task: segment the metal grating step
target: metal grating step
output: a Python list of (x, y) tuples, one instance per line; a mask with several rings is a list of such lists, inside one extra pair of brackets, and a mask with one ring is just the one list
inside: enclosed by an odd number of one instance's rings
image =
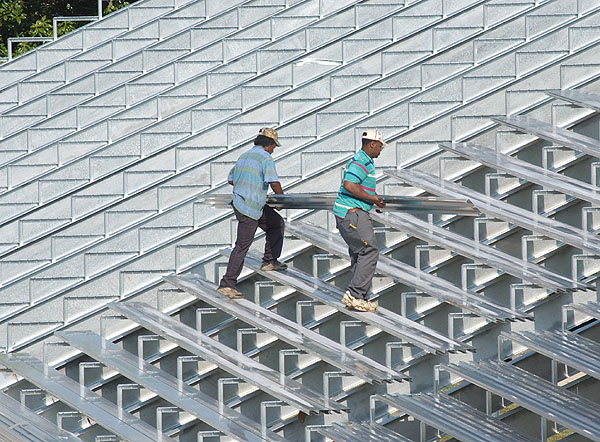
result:
[(393, 172), (385, 170), (385, 174), (391, 177), (410, 184), (436, 195), (454, 198), (466, 198), (471, 200), (482, 212), (494, 217), (505, 220), (537, 233), (556, 239), (577, 248), (600, 255), (600, 242), (595, 234), (581, 230), (570, 225), (534, 213), (521, 208), (485, 195), (469, 188), (414, 169), (408, 170), (399, 169)]
[[(531, 315), (517, 312), (462, 290), (444, 279), (427, 273), (381, 254), (377, 266), (377, 270), (394, 278), (409, 286), (462, 308), (473, 312), (487, 319), (498, 322), (532, 319)], [(286, 230), (294, 235), (330, 252), (340, 256), (347, 256), (347, 249), (341, 238), (323, 229), (306, 223), (287, 223)]]
[(519, 259), (500, 250), (445, 229), (424, 221), (412, 215), (398, 212), (383, 215), (371, 214), (372, 219), (383, 224), (393, 227), (400, 231), (409, 233), (414, 236), (457, 252), (466, 257), (490, 265), (519, 278), (524, 281), (533, 283), (553, 291), (584, 290), (593, 289), (591, 285), (568, 279), (541, 266)]
[(176, 320), (144, 304), (137, 302), (112, 303), (108, 306), (116, 312), (125, 316), (146, 328), (176, 343), (188, 351), (216, 364), (223, 369), (296, 408), (308, 414), (317, 413), (341, 412), (345, 410), (344, 406), (327, 399), (300, 383), (290, 378), (285, 378), (285, 384), (280, 383), (281, 379), (279, 373), (252, 359), (212, 339)]
[(600, 441), (600, 405), (586, 399), (517, 367), (498, 361), (483, 361), (476, 363), (464, 363), (444, 365), (440, 369), (451, 371), (462, 378), (498, 395), (514, 402), (549, 420), (554, 421), (595, 441)]
[[(240, 440), (257, 442), (265, 440), (262, 435), (260, 425), (241, 414), (222, 404), (204, 393), (186, 384), (184, 380), (176, 378), (151, 364), (142, 360), (131, 353), (89, 331), (62, 331), (55, 334), (77, 349), (119, 372), (120, 374), (152, 391), (174, 405), (190, 413), (202, 421), (227, 435)], [(285, 440), (269, 430), (265, 435), (269, 440), (280, 441)]]
[(0, 400), (2, 404), (2, 408), (0, 412), (0, 441), (5, 436), (7, 442), (44, 442), (51, 441), (77, 442), (81, 440), (68, 431), (60, 429), (52, 422), (36, 413), (4, 393), (0, 393)]
[[(439, 354), (448, 352), (452, 353), (459, 352), (473, 351), (471, 347), (449, 338), (429, 328), (383, 308), (379, 307), (376, 313), (348, 310), (341, 301), (343, 291), (318, 279), (296, 269), (289, 268), (285, 271), (273, 272), (265, 272), (260, 270), (261, 260), (251, 252), (245, 257), (245, 265), (265, 277), (291, 287), (316, 301), (321, 302), (345, 314), (372, 325), (392, 335), (405, 340), (429, 353), (435, 353)], [(227, 256), (231, 253), (231, 249), (225, 249), (220, 252)]]
[(408, 376), (388, 368), (365, 356), (262, 307), (244, 299), (234, 301), (216, 292), (217, 286), (199, 278), (191, 276), (166, 276), (164, 280), (231, 315), (280, 339), (300, 349), (316, 355), (321, 359), (339, 368), (358, 377), (367, 383), (376, 383), (409, 380)]
[(571, 332), (553, 331), (523, 331), (525, 332), (514, 333), (502, 332), (499, 338), (499, 350), (504, 339), (519, 344), (548, 357), (555, 361), (559, 362), (574, 368), (600, 380), (600, 343)]
[(41, 389), (45, 390), (70, 406), (92, 419), (105, 428), (125, 439), (135, 441), (147, 440), (160, 441), (173, 441), (170, 437), (159, 433), (157, 429), (153, 427), (122, 409), (118, 409), (116, 405), (68, 377), (62, 374), (33, 357), (25, 353), (17, 354), (0, 354), (0, 362)]
[(425, 394), (401, 395), (377, 394), (371, 397), (372, 405), (378, 401), (403, 411), (424, 423), (437, 429), (461, 441), (468, 442), (504, 442), (508, 440), (512, 442), (534, 442), (539, 440), (523, 434), (503, 422), (477, 410), (464, 403), (445, 394)]

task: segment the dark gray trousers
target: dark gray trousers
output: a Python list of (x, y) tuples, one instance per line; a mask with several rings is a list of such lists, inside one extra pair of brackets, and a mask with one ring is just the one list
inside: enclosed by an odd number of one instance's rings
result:
[(256, 220), (242, 214), (234, 208), (234, 213), (238, 221), (237, 236), (235, 246), (230, 256), (226, 272), (220, 282), (220, 287), (236, 287), (237, 279), (243, 269), (244, 259), (253, 241), (256, 231), (259, 227), (266, 232), (266, 241), (263, 262), (269, 263), (278, 260), (281, 254), (284, 237), (284, 230), (285, 224), (283, 219), (274, 209), (267, 205), (264, 205), (262, 217)]
[(342, 237), (349, 247), (349, 253), (351, 260), (351, 272), (352, 276), (350, 284), (347, 289), (353, 297), (368, 300), (379, 254), (374, 232), (372, 220), (367, 212), (361, 211), (350, 212), (342, 219), (336, 217), (336, 221), (337, 227)]

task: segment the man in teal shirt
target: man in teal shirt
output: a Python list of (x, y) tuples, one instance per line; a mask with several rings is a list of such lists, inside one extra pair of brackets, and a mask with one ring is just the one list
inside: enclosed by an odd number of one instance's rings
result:
[(221, 281), (217, 291), (233, 299), (242, 298), (242, 293), (237, 290), (237, 279), (243, 267), (244, 259), (253, 241), (255, 233), (259, 226), (266, 234), (265, 248), (261, 270), (266, 271), (287, 269), (287, 265), (278, 261), (282, 250), (284, 234), (284, 219), (265, 203), (269, 186), (277, 194), (284, 193), (275, 169), (275, 165), (271, 155), (276, 147), (280, 145), (276, 131), (269, 128), (262, 128), (254, 141), (253, 148), (241, 155), (229, 174), (228, 181), (233, 187), (233, 199), (232, 204), (235, 215), (238, 221), (237, 237), (235, 246), (230, 256), (226, 272)]
[(377, 158), (386, 144), (380, 131), (372, 129), (362, 133), (362, 147), (346, 165), (343, 179), (333, 209), (338, 230), (348, 246), (351, 260), (351, 281), (342, 299), (343, 303), (349, 308), (361, 311), (376, 311), (377, 305), (369, 300), (369, 296), (375, 271), (379, 253), (375, 237), (372, 221), (368, 213), (374, 204), (382, 209), (385, 205), (381, 198), (376, 195), (375, 167), (372, 159)]

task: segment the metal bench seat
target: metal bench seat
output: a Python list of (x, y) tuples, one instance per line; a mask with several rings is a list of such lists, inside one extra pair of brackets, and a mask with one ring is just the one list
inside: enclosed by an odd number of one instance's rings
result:
[[(255, 422), (229, 407), (219, 407), (218, 401), (149, 363), (142, 360), (135, 355), (108, 341), (90, 331), (60, 331), (55, 334), (77, 349), (117, 371), (122, 375), (152, 391), (170, 403), (190, 413), (203, 422), (233, 438), (246, 441), (254, 441), (258, 442), (264, 440), (259, 423)], [(270, 431), (267, 434), (269, 440), (283, 441), (285, 439)]]
[(577, 248), (588, 251), (600, 256), (600, 241), (595, 234), (543, 216), (488, 196), (464, 186), (451, 182), (430, 174), (412, 169), (408, 170), (399, 169), (395, 172), (389, 171), (383, 172), (388, 176), (424, 190), (435, 195), (446, 196), (454, 198), (468, 198), (482, 212), (492, 217), (498, 218), (522, 227), (536, 233), (545, 235)]
[(546, 93), (550, 96), (563, 100), (575, 105), (593, 110), (600, 113), (600, 96), (591, 93), (578, 90), (567, 89), (565, 90), (548, 90)]
[(440, 147), (447, 151), (455, 153), (461, 156), (480, 163), (492, 168), (503, 171), (512, 175), (542, 186), (545, 188), (554, 189), (564, 193), (600, 206), (600, 198), (589, 184), (543, 168), (507, 155), (502, 154), (486, 147), (470, 143), (440, 143)]
[(464, 363), (444, 365), (440, 368), (453, 372), (458, 376), (491, 392), (507, 399), (549, 420), (554, 421), (582, 435), (595, 441), (600, 441), (600, 405), (573, 393), (522, 369), (499, 361), (482, 361), (477, 363)]
[[(267, 272), (260, 270), (262, 260), (252, 253), (248, 253), (245, 259), (245, 265), (254, 271), (272, 280), (288, 286), (313, 299), (329, 306), (343, 313), (373, 326), (389, 334), (400, 338), (420, 348), (429, 353), (439, 354), (448, 352), (452, 353), (459, 352), (473, 351), (471, 347), (449, 338), (427, 327), (381, 307), (378, 308), (376, 313), (368, 312), (360, 312), (348, 309), (341, 301), (343, 291), (297, 269), (289, 268), (285, 271)], [(223, 249), (222, 253), (227, 256), (231, 253), (231, 249)]]
[(0, 392), (0, 401), (2, 405), (0, 412), (0, 440), (6, 440), (22, 442), (44, 442), (51, 441), (77, 442), (81, 440), (69, 432), (61, 429), (52, 422), (36, 413), (6, 394)]
[(579, 134), (569, 130), (551, 125), (529, 117), (519, 116), (513, 117), (502, 117), (492, 118), (496, 123), (527, 133), (534, 135), (540, 138), (581, 152), (596, 157), (600, 157), (599, 143), (598, 140)]
[(553, 291), (563, 291), (585, 289), (592, 289), (590, 285), (575, 281), (553, 272), (543, 267), (515, 257), (498, 249), (479, 242), (422, 220), (409, 214), (398, 212), (383, 215), (377, 214), (371, 214), (373, 220), (392, 227), (431, 243), (436, 244), (454, 251), (468, 258), (488, 264), (525, 281), (533, 283)]
[[(446, 280), (386, 256), (380, 254), (377, 266), (377, 270), (396, 279), (406, 285), (439, 298), (447, 302), (475, 313), (480, 316), (495, 322), (533, 319), (530, 314), (521, 313), (491, 302), (481, 297), (462, 290)], [(347, 256), (347, 247), (339, 235), (334, 234), (316, 226), (302, 222), (296, 222), (286, 224), (287, 231), (292, 234), (334, 254), (341, 256)]]
[(479, 411), (465, 403), (445, 394), (424, 394), (402, 395), (377, 394), (372, 397), (372, 401), (380, 401), (403, 411), (424, 423), (441, 431), (461, 441), (468, 442), (504, 442), (509, 440), (513, 442), (534, 442), (539, 440), (523, 434), (499, 420)]
[(244, 322), (263, 330), (292, 345), (299, 349), (315, 354), (321, 359), (340, 369), (356, 376), (368, 383), (377, 383), (407, 380), (408, 376), (393, 370), (365, 356), (281, 316), (246, 299), (232, 300), (216, 292), (216, 286), (200, 278), (190, 275), (186, 276), (166, 276), (164, 280), (239, 319)]
[(173, 342), (190, 352), (206, 360), (215, 364), (224, 370), (265, 392), (308, 414), (336, 412), (341, 412), (345, 410), (344, 406), (331, 400), (326, 399), (306, 386), (288, 377), (285, 378), (285, 386), (281, 382), (280, 373), (205, 335), (175, 319), (156, 310), (145, 304), (137, 302), (108, 304), (111, 310), (123, 315), (147, 329)]
[[(126, 440), (139, 441), (169, 441), (173, 440), (153, 427), (124, 410), (120, 409), (113, 403), (84, 387), (72, 379), (50, 367), (45, 366), (41, 361), (26, 353), (0, 354), (0, 362), (39, 388), (45, 390), (62, 401), (95, 421), (100, 425)], [(43, 371), (47, 369), (47, 374)]]
[[(334, 423), (331, 425), (317, 425), (307, 427), (307, 433), (315, 432), (334, 441), (357, 442), (411, 442), (411, 440), (384, 427), (378, 424), (356, 423)], [(309, 435), (307, 435), (307, 441), (310, 442)]]
[(512, 333), (502, 332), (499, 339), (502, 340), (506, 339), (517, 343), (557, 361), (574, 368), (600, 380), (600, 343), (571, 332), (555, 331), (544, 331), (538, 332), (524, 331), (519, 333)]
[(590, 316), (600, 321), (600, 303), (589, 301), (585, 304), (572, 304), (568, 306), (571, 308), (577, 310)]

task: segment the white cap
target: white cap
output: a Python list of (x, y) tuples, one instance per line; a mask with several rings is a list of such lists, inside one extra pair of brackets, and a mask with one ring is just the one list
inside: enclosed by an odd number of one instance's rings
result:
[(376, 141), (378, 141), (382, 143), (382, 147), (388, 145), (386, 144), (388, 143), (384, 142), (382, 134), (379, 130), (375, 129), (368, 129), (362, 133), (362, 139), (366, 139)]

